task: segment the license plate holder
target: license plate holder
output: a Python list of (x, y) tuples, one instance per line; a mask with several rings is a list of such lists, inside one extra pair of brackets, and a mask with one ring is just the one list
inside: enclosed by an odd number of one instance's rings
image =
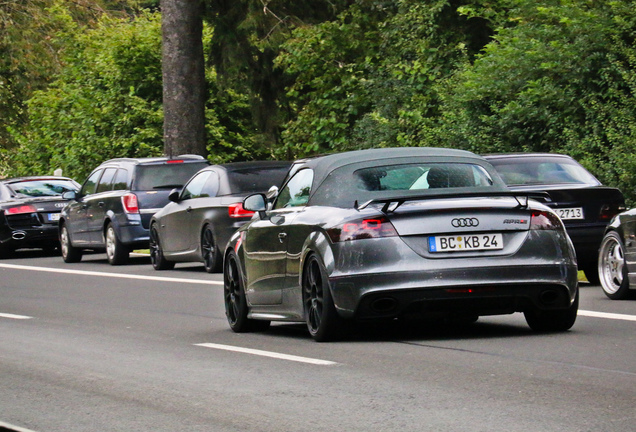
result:
[(437, 236), (433, 236), (429, 237), (429, 252), (433, 253), (448, 252), (465, 252), (489, 250), (500, 250), (504, 248), (503, 235), (500, 233), (486, 233), (482, 234), (464, 234)]

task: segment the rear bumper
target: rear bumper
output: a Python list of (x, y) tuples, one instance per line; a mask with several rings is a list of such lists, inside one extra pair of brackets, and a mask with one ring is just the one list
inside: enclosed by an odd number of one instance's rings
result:
[(530, 273), (528, 267), (487, 267), (475, 269), (466, 269), (459, 274), (452, 270), (394, 273), (334, 278), (330, 279), (334, 301), (342, 316), (361, 319), (397, 317), (403, 315), (422, 315), (441, 312), (458, 312), (474, 315), (496, 315), (522, 312), (530, 306), (545, 310), (568, 308), (574, 299), (578, 285), (576, 265), (533, 267)]
[(577, 258), (582, 267), (586, 263), (592, 262), (595, 263), (598, 257), (598, 251), (606, 228), (606, 224), (600, 225), (576, 227), (565, 227), (571, 239), (577, 254)]
[(359, 242), (355, 245), (341, 244), (333, 250), (333, 256), (325, 255), (330, 285), (335, 305), (343, 317), (370, 318), (393, 317), (411, 313), (423, 313), (437, 311), (459, 311), (479, 315), (496, 315), (522, 311), (531, 306), (541, 309), (561, 309), (569, 307), (574, 299), (578, 288), (578, 271), (576, 257), (568, 237), (546, 230), (531, 232), (534, 240), (505, 255), (481, 254), (449, 254), (445, 257), (426, 257), (414, 250), (397, 237)]
[(16, 229), (11, 229), (7, 227), (0, 228), (0, 247), (7, 249), (33, 248), (54, 247), (59, 244), (58, 228), (57, 225), (42, 225), (44, 226)]

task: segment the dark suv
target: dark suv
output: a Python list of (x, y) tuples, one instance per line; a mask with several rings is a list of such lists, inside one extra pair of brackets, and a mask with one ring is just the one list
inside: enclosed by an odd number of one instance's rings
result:
[(59, 223), (60, 242), (62, 255), (65, 262), (80, 262), (84, 250), (106, 251), (109, 264), (116, 265), (126, 263), (132, 250), (137, 249), (147, 249), (149, 244), (149, 223), (152, 216), (169, 202), (168, 195), (172, 189), (182, 187), (197, 171), (210, 164), (204, 157), (193, 155), (182, 155), (175, 158), (125, 158), (109, 160), (103, 163), (91, 173), (78, 192), (66, 192), (63, 197), (71, 200), (61, 213)]

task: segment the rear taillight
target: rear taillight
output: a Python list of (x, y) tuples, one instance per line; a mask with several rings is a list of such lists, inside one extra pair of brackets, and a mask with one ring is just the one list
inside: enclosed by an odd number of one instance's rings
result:
[(242, 203), (234, 203), (236, 204), (231, 204), (228, 209), (230, 219), (231, 218), (243, 218), (250, 217), (255, 213), (244, 209)]
[(136, 195), (131, 193), (126, 193), (128, 194), (123, 195), (121, 199), (122, 199), (123, 208), (126, 213), (139, 213), (138, 200)]
[(37, 211), (35, 207), (31, 205), (19, 205), (21, 206), (12, 207), (4, 210), (6, 216), (7, 215), (13, 215), (31, 213), (36, 213)]
[(386, 216), (382, 216), (374, 218), (365, 218), (346, 222), (339, 226), (328, 229), (327, 232), (333, 243), (353, 240), (366, 239), (397, 236), (398, 235), (393, 225)]
[(530, 229), (540, 230), (559, 229), (563, 228), (563, 224), (559, 218), (556, 214), (550, 212), (540, 211), (533, 211), (532, 214), (530, 224)]
[(599, 216), (599, 220), (605, 221), (609, 221), (611, 219), (617, 214), (625, 210), (625, 206), (618, 206), (605, 204), (601, 206)]

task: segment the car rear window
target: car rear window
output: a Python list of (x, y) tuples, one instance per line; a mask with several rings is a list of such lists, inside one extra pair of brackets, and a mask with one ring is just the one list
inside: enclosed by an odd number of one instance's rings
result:
[(135, 178), (133, 186), (133, 190), (142, 190), (165, 189), (180, 188), (197, 172), (204, 167), (208, 166), (208, 162), (202, 160), (201, 162), (189, 163), (166, 163), (158, 164), (138, 165), (136, 168)]
[(39, 197), (58, 196), (67, 191), (77, 191), (78, 189), (72, 182), (67, 180), (44, 179), (42, 180), (36, 180), (24, 181), (17, 183), (12, 183), (7, 186), (16, 194), (31, 197)]
[(238, 194), (256, 192), (267, 191), (272, 185), (280, 186), (289, 168), (287, 166), (283, 167), (251, 168), (229, 171), (227, 172), (228, 178), (230, 184), (231, 194)]
[(482, 187), (492, 186), (493, 182), (490, 176), (481, 166), (467, 163), (436, 163), (432, 164), (422, 163), (391, 165), (359, 169), (354, 172), (355, 183), (358, 189), (364, 191), (385, 191), (390, 190), (399, 191), (465, 187)]
[(576, 161), (564, 158), (528, 158), (506, 159), (489, 159), (499, 173), (506, 184), (510, 186), (533, 185), (562, 184), (573, 184), (600, 185), (599, 181)]

